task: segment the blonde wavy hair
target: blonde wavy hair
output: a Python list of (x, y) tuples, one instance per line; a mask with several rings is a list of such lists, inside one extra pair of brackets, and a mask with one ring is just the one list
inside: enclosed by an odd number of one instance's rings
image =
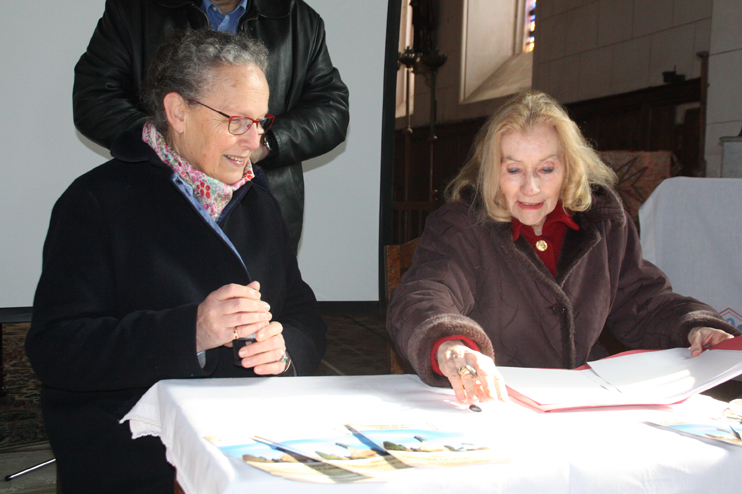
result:
[(517, 95), (490, 117), (475, 139), (474, 153), (451, 183), (446, 187), (446, 197), (449, 202), (461, 202), (466, 189), (474, 190), (472, 203), (478, 211), (481, 221), (491, 220), (508, 222), (512, 219), (499, 185), (500, 169), (502, 160), (501, 145), (502, 137), (511, 132), (527, 133), (531, 129), (543, 125), (554, 128), (558, 136), (564, 156), (566, 171), (560, 195), (563, 206), (568, 211), (576, 212), (588, 210), (592, 202), (591, 185), (613, 187), (617, 180), (615, 173), (603, 163), (596, 152), (585, 139), (576, 124), (569, 117), (564, 109), (551, 97), (539, 91), (527, 91)]

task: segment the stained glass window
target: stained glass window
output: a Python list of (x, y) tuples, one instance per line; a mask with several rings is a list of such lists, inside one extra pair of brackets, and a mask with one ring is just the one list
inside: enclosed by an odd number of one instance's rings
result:
[(525, 17), (526, 23), (524, 40), (525, 38), (524, 49), (525, 53), (533, 51), (535, 42), (535, 32), (536, 10), (536, 0), (527, 0), (525, 4), (526, 8), (526, 13)]

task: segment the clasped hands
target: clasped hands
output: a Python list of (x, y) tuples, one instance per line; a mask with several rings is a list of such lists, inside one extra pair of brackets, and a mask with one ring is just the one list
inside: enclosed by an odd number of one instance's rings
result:
[[(496, 399), (504, 401), (508, 398), (504, 380), (497, 370), (494, 361), (481, 353), (469, 348), (459, 340), (449, 340), (439, 346), (436, 357), (441, 371), (449, 380), (459, 402), (471, 404), (478, 402), (492, 401)], [(692, 329), (688, 336), (692, 358), (700, 355), (705, 348), (719, 343), (734, 336), (720, 330), (706, 327)]]
[(196, 328), (197, 352), (222, 346), (231, 347), (234, 339), (255, 335), (255, 342), (240, 349), (239, 355), (242, 359), (242, 367), (252, 368), (257, 375), (274, 375), (283, 373), (288, 365), (284, 359), (286, 355), (286, 345), (282, 335), (283, 327), (279, 322), (271, 321), (272, 317), (269, 304), (261, 300), (260, 283), (255, 281), (247, 285), (229, 284), (214, 291), (198, 306)]

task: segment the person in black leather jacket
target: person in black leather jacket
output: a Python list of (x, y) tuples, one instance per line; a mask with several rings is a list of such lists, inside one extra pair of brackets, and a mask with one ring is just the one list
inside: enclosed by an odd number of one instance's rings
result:
[[(297, 252), (303, 223), (304, 185), (301, 161), (326, 153), (344, 141), (349, 120), (348, 90), (332, 63), (326, 46), (324, 24), (320, 16), (301, 0), (248, 0), (238, 29), (260, 39), (269, 49), (269, 62), (266, 74), (270, 89), (269, 111), (278, 117), (253, 158), (264, 170), (272, 192), (278, 200), (289, 231), (290, 242)], [(107, 0), (105, 9), (88, 46), (75, 68), (73, 99), (74, 122), (81, 134), (107, 149), (120, 133), (145, 121), (147, 116), (139, 100), (142, 84), (155, 51), (165, 37), (177, 28), (208, 28), (208, 18), (200, 8), (201, 0)]]

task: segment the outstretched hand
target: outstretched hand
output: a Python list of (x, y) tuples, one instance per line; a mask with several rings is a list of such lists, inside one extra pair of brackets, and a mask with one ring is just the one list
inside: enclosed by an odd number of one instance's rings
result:
[(732, 335), (721, 330), (707, 327), (701, 327), (695, 328), (688, 334), (688, 340), (690, 344), (691, 354), (692, 357), (696, 357), (702, 353), (704, 349), (722, 342), (727, 339), (733, 338)]
[(497, 369), (493, 360), (479, 352), (470, 349), (459, 340), (445, 341), (438, 349), (436, 357), (441, 371), (449, 380), (459, 402), (473, 404), (480, 402), (492, 401), (496, 399), (503, 401), (507, 400), (507, 392), (504, 381)]

